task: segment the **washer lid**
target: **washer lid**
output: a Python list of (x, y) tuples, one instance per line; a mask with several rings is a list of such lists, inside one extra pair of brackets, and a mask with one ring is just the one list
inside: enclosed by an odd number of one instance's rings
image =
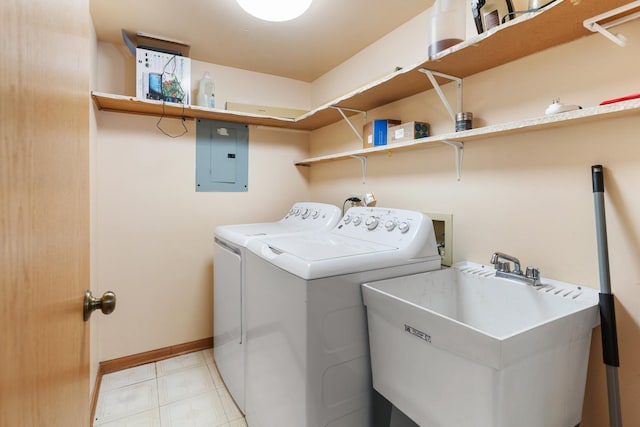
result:
[(342, 236), (330, 233), (304, 233), (303, 235), (275, 236), (271, 236), (263, 242), (273, 251), (281, 254), (286, 253), (308, 262), (314, 262), (354, 256), (358, 256), (376, 253), (394, 251), (398, 249), (397, 247)]
[[(423, 258), (406, 258), (406, 253), (396, 247), (379, 243), (327, 233), (317, 232), (283, 236), (268, 236), (262, 239), (253, 239), (248, 244), (249, 255), (254, 255), (281, 269), (306, 280), (361, 272), (422, 262), (431, 260)], [(248, 257), (247, 269), (251, 268), (251, 257)], [(438, 266), (440, 262), (439, 255), (434, 261)]]

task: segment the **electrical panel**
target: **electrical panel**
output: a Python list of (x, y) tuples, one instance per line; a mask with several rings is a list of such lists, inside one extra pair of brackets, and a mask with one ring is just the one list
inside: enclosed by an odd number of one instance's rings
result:
[(248, 125), (244, 124), (212, 120), (198, 119), (196, 123), (196, 192), (248, 192)]

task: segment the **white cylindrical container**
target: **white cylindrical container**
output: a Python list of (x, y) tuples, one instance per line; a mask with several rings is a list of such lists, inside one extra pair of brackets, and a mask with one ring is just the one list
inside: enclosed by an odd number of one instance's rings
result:
[(466, 36), (466, 9), (469, 3), (464, 0), (436, 0), (431, 12), (430, 27), (430, 44), (428, 50), (428, 55), (432, 56), (441, 51), (465, 40)]
[(208, 72), (205, 72), (202, 78), (199, 83), (199, 86), (197, 98), (197, 105), (204, 107), (215, 108), (215, 104), (214, 91), (215, 88), (214, 83), (210, 76)]

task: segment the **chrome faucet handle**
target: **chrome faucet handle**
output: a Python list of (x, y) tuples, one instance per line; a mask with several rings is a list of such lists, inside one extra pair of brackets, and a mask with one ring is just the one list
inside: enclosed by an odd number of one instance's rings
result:
[(525, 277), (538, 281), (540, 277), (540, 273), (538, 268), (529, 266), (526, 269)]
[(490, 263), (496, 265), (498, 263), (499, 257), (499, 253), (495, 252), (491, 255)]
[[(513, 274), (523, 275), (523, 274), (520, 268), (520, 263), (519, 259), (510, 255), (500, 252), (494, 252), (491, 257), (491, 263), (497, 266), (501, 259), (505, 260), (505, 263), (513, 262), (514, 266)], [(510, 265), (509, 268), (510, 271)]]
[(496, 271), (503, 272), (507, 272), (507, 273), (511, 271), (511, 267), (509, 262), (507, 260), (506, 262), (500, 261), (496, 261), (495, 264)]

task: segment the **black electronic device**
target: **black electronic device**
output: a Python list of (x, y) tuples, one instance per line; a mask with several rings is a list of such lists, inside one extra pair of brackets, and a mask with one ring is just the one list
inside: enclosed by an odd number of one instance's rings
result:
[(509, 20), (513, 19), (514, 15), (514, 8), (511, 0), (472, 0), (471, 4), (472, 12), (478, 35)]

